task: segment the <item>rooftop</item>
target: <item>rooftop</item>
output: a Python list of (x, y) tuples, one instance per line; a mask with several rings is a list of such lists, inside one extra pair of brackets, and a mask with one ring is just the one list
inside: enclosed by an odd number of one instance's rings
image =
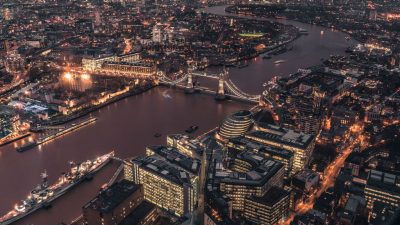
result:
[(315, 172), (311, 170), (306, 170), (308, 169), (300, 171), (294, 176), (294, 177), (299, 180), (306, 182), (306, 181), (311, 180), (318, 176), (318, 173)]
[(245, 135), (246, 137), (251, 138), (253, 137), (275, 142), (295, 147), (304, 149), (308, 147), (314, 139), (314, 135), (299, 133), (289, 129), (287, 129), (272, 125), (266, 125), (262, 131), (260, 130), (254, 131), (249, 133)]
[(201, 162), (199, 160), (188, 157), (185, 155), (181, 153), (175, 148), (171, 147), (159, 146), (151, 146), (146, 148), (152, 151), (156, 154), (164, 158), (170, 162), (174, 164), (178, 165), (182, 168), (195, 174), (198, 174), (200, 167)]
[(391, 191), (400, 194), (400, 181), (399, 177), (393, 174), (381, 172), (381, 171), (374, 170), (370, 170), (367, 180), (367, 186), (371, 186), (386, 190), (387, 191)]
[(144, 201), (139, 205), (137, 206), (135, 210), (126, 217), (123, 221), (118, 224), (120, 225), (125, 225), (140, 224), (141, 221), (150, 213), (156, 208), (154, 205), (146, 201)]
[(169, 181), (174, 183), (178, 185), (182, 185), (184, 184), (191, 185), (191, 179), (198, 175), (187, 170), (179, 165), (178, 160), (174, 159), (168, 159), (163, 157), (159, 155), (154, 155), (150, 156), (143, 157), (143, 156), (133, 159), (131, 163), (139, 165), (143, 169), (151, 173), (155, 174), (168, 180)]
[(215, 174), (221, 178), (221, 182), (233, 184), (240, 184), (253, 185), (257, 186), (264, 185), (270, 179), (280, 170), (283, 168), (283, 164), (270, 158), (264, 158), (254, 154), (248, 153), (250, 152), (246, 152), (237, 157), (243, 160), (248, 161), (252, 166), (253, 164), (253, 169), (246, 173), (238, 172), (219, 173)]
[(117, 183), (115, 183), (105, 190), (99, 193), (97, 196), (84, 206), (84, 208), (89, 208), (103, 213), (107, 213), (113, 210), (127, 198), (139, 189), (141, 185), (137, 185), (132, 182), (126, 180), (122, 180)]
[(245, 137), (236, 137), (238, 138), (233, 138), (229, 140), (231, 143), (235, 144), (242, 145), (251, 149), (255, 149), (260, 153), (264, 154), (277, 155), (284, 158), (289, 158), (293, 157), (293, 152), (281, 148), (265, 145), (257, 142)]

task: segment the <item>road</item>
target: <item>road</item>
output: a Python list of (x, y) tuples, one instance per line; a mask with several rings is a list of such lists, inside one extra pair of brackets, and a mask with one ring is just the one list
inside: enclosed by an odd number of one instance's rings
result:
[[(298, 203), (295, 208), (295, 211), (281, 224), (290, 224), (293, 220), (296, 215), (300, 215), (306, 213), (313, 208), (315, 202), (329, 187), (333, 186), (336, 180), (337, 176), (341, 169), (344, 165), (345, 161), (352, 151), (356, 145), (362, 141), (362, 136), (361, 134), (363, 130), (363, 124), (360, 123), (353, 125), (345, 135), (344, 138), (344, 142), (349, 144), (344, 144), (344, 148), (338, 156), (325, 169), (323, 178), (320, 183), (320, 185), (316, 191), (312, 194), (303, 202)], [(356, 137), (352, 141), (351, 136)]]

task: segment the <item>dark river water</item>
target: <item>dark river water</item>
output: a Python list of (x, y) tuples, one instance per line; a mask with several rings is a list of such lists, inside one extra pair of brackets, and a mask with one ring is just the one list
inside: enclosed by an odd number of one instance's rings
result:
[[(181, 133), (191, 125), (198, 125), (199, 129), (195, 134), (201, 134), (217, 126), (225, 116), (234, 111), (240, 109), (249, 108), (249, 105), (232, 101), (216, 102), (210, 95), (186, 95), (180, 90), (158, 87), (145, 93), (122, 100), (91, 114), (99, 119), (96, 123), (89, 125), (39, 147), (30, 150), (23, 153), (15, 152), (14, 145), (20, 145), (22, 141), (0, 148), (0, 216), (10, 210), (19, 199), (24, 199), (27, 195), (40, 181), (40, 173), (46, 170), (51, 182), (58, 178), (61, 173), (68, 170), (68, 161), (78, 162), (94, 158), (111, 150), (115, 150), (117, 157), (124, 158), (143, 154), (146, 146), (166, 143), (166, 134)], [(308, 30), (309, 35), (300, 37), (293, 44), (293, 50), (274, 57), (269, 60), (264, 60), (260, 57), (253, 59), (248, 67), (240, 69), (230, 69), (230, 77), (242, 90), (254, 94), (260, 93), (263, 84), (274, 76), (286, 76), (297, 71), (298, 68), (303, 68), (320, 63), (320, 58), (327, 58), (332, 54), (344, 54), (345, 49), (353, 42), (345, 40), (345, 34), (316, 26), (304, 24), (292, 21), (282, 21)], [(50, 209), (46, 210), (42, 209), (15, 224), (55, 225), (61, 222), (69, 222), (78, 216), (81, 212), (81, 207), (97, 194), (101, 186), (109, 180), (119, 165), (115, 162), (106, 167), (98, 173), (92, 181), (83, 183), (55, 201)], [(213, 7), (206, 10), (211, 13), (225, 14), (224, 7)], [(272, 64), (276, 60), (287, 60), (279, 65)], [(155, 138), (154, 133), (162, 133), (161, 138)]]

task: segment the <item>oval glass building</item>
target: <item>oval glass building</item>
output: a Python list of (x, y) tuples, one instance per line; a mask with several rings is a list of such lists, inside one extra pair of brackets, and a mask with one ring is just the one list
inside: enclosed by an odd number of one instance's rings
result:
[(242, 110), (234, 113), (225, 119), (220, 127), (218, 135), (225, 139), (227, 139), (237, 137), (242, 135), (249, 130), (249, 129), (253, 123), (252, 113), (250, 111), (246, 110)]

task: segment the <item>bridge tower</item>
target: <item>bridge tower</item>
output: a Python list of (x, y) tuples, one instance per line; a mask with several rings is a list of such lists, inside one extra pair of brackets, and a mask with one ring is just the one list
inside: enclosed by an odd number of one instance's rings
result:
[(216, 100), (224, 100), (226, 98), (225, 93), (225, 87), (224, 89), (225, 83), (225, 77), (227, 76), (227, 72), (224, 68), (224, 72), (219, 75), (218, 85), (218, 89), (216, 95)]
[(185, 89), (185, 93), (192, 93), (194, 92), (193, 77), (193, 69), (194, 68), (190, 67), (188, 69), (187, 84)]

